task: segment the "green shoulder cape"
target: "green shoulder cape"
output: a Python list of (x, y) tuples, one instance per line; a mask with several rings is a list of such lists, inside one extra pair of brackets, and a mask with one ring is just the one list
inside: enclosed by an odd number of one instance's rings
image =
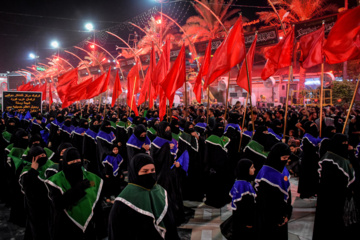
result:
[[(45, 171), (55, 163), (50, 160), (46, 160), (48, 161), (43, 165), (41, 166), (36, 170), (39, 172), (39, 177), (41, 180), (45, 180), (46, 179), (45, 175)], [(20, 176), (20, 177), (31, 169), (31, 163), (26, 161), (24, 161), (25, 166), (23, 167), (22, 172)]]
[(348, 187), (355, 179), (355, 173), (353, 168), (352, 165), (349, 160), (342, 157), (332, 152), (328, 151), (329, 152), (326, 152), (324, 156), (320, 159), (319, 164), (320, 168), (318, 170), (320, 176), (321, 176), (322, 166), (323, 163), (326, 162), (330, 162), (336, 166), (348, 179)]
[(267, 157), (269, 153), (265, 151), (263, 146), (257, 142), (253, 140), (249, 142), (244, 149), (244, 153), (246, 149), (248, 149), (255, 153), (256, 154), (263, 156), (264, 158), (268, 158)]
[(180, 135), (179, 140), (181, 140), (187, 144), (187, 145), (191, 146), (191, 148), (197, 152), (198, 152), (199, 149), (198, 140), (194, 137), (187, 133), (184, 132)]
[(2, 136), (7, 143), (10, 143), (10, 140), (12, 136), (12, 134), (6, 131), (4, 131), (3, 133), (2, 131)]
[(24, 161), (23, 162), (22, 156), (25, 150), (25, 149), (13, 147), (12, 148), (9, 154), (7, 155), (8, 157), (7, 159), (8, 163), (13, 163), (15, 168), (15, 171), (22, 165)]
[[(90, 180), (91, 186), (85, 190), (86, 195), (78, 201), (76, 205), (73, 206), (69, 209), (64, 210), (67, 215), (84, 233), (93, 215), (93, 211), (99, 199), (103, 184), (103, 180), (94, 174), (83, 169), (83, 173), (84, 179)], [(70, 184), (67, 180), (63, 171), (61, 171), (56, 174), (50, 177), (46, 182), (48, 184), (60, 190), (61, 193), (63, 194), (71, 188)]]
[(230, 139), (229, 138), (225, 136), (219, 137), (215, 135), (212, 135), (206, 139), (206, 142), (211, 144), (220, 146), (226, 153), (228, 151), (227, 148), (226, 148), (230, 141)]
[(147, 131), (148, 132), (154, 135), (158, 134), (157, 133), (157, 131), (152, 127), (150, 128), (148, 128)]
[[(54, 152), (48, 148), (45, 147), (43, 148), (46, 153), (46, 154), (48, 158), (48, 159), (52, 159), (53, 155), (54, 157)], [(28, 147), (23, 154), (23, 157), (26, 157), (27, 156), (29, 151), (30, 151), (30, 148)]]
[(127, 186), (119, 195), (114, 201), (120, 201), (135, 211), (139, 213), (150, 217), (154, 219), (154, 227), (165, 240), (165, 236), (166, 230), (163, 221), (168, 209), (167, 192), (160, 185), (156, 184), (150, 190), (134, 184), (130, 183)]
[(176, 140), (177, 141), (179, 141), (179, 136), (180, 138), (181, 133), (178, 134), (172, 133), (172, 138)]

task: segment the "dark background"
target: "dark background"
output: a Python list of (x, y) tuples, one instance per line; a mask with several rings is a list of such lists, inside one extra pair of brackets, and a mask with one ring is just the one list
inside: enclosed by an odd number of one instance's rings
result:
[[(29, 53), (33, 52), (40, 56), (40, 60), (50, 56), (57, 52), (49, 46), (52, 40), (58, 40), (62, 49), (71, 49), (72, 46), (77, 45), (87, 38), (91, 39), (93, 34), (85, 31), (84, 26), (86, 22), (92, 22), (97, 30), (109, 29), (118, 34), (126, 40), (134, 30), (126, 24), (122, 23), (130, 20), (144, 28), (149, 13), (155, 13), (149, 9), (156, 7), (160, 11), (160, 4), (152, 0), (105, 0), (101, 1), (87, 0), (6, 0), (1, 2), (0, 15), (0, 72), (13, 71), (33, 65), (35, 60), (29, 60)], [(181, 23), (179, 24), (184, 24), (187, 17), (195, 14), (189, 0), (164, 4), (163, 11)], [(251, 20), (256, 19), (255, 12), (270, 10), (266, 0), (235, 0), (233, 8), (241, 8), (244, 16)], [(121, 45), (121, 43), (114, 38), (98, 33), (95, 38), (104, 40), (98, 43), (105, 46), (110, 52), (115, 53), (115, 45)], [(344, 7), (344, 0), (330, 0), (327, 2), (336, 4), (340, 7)], [(349, 0), (349, 7), (356, 6), (356, 0)], [(249, 5), (253, 7), (245, 7)], [(47, 63), (44, 59), (43, 63)]]

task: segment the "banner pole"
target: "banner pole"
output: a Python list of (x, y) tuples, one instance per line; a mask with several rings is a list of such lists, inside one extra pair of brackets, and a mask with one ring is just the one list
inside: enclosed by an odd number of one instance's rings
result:
[(225, 108), (224, 121), (226, 121), (227, 117), (227, 113), (228, 109), (227, 111), (228, 105), (228, 98), (230, 83), (231, 69), (229, 72), (228, 79), (228, 83), (226, 91), (226, 97), (225, 102), (226, 100)]
[(135, 91), (136, 81), (136, 75), (135, 77), (134, 85), (133, 89), (133, 93), (131, 97), (131, 102), (129, 114), (129, 118), (131, 116), (132, 106), (134, 98)]
[(343, 130), (342, 129), (342, 134), (346, 133), (345, 132), (346, 127), (347, 123), (348, 122), (352, 107), (354, 103), (357, 93), (359, 85), (360, 80), (360, 76), (359, 74), (358, 80), (356, 84), (356, 85), (352, 99), (351, 103), (349, 107), (346, 119), (344, 123)]
[(242, 151), (241, 150), (242, 139), (243, 135), (243, 131), (245, 123), (247, 109), (247, 105), (249, 94), (248, 92), (247, 95), (246, 100), (244, 104), (245, 108), (243, 116), (242, 126), (241, 130), (241, 134), (240, 139), (238, 152)]

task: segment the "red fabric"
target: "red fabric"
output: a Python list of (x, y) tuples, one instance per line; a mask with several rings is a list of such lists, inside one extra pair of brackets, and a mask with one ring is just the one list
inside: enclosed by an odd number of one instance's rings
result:
[[(253, 65), (255, 52), (257, 39), (257, 33), (253, 42), (246, 56), (247, 64), (248, 65), (249, 81), (248, 81), (246, 65), (246, 62), (244, 61), (239, 72), (237, 79), (237, 85), (244, 89), (245, 90), (250, 94), (251, 94), (252, 73), (252, 69)], [(250, 82), (250, 87), (249, 85)]]
[(17, 89), (17, 91), (27, 91), (32, 88), (31, 83), (32, 82), (28, 82), (27, 84), (20, 85)]
[(62, 102), (65, 102), (67, 94), (68, 94), (70, 89), (72, 85), (76, 85), (78, 80), (78, 68), (74, 68), (76, 69), (71, 70), (59, 77), (58, 78), (57, 92), (59, 97)]
[[(152, 49), (150, 55), (150, 61), (149, 66), (147, 70), (147, 74), (146, 74), (144, 82), (141, 89), (140, 95), (138, 101), (138, 105), (140, 105), (146, 101), (146, 96), (150, 98), (149, 93), (149, 89), (152, 79), (151, 80), (156, 64), (156, 56), (155, 52), (154, 43), (152, 43)], [(152, 92), (153, 90), (153, 85), (151, 90)], [(153, 93), (150, 94), (153, 95)]]
[(332, 64), (340, 63), (346, 61), (360, 58), (360, 6), (356, 7), (356, 8), (346, 11), (336, 22), (329, 34), (326, 42), (324, 46), (324, 53), (326, 57), (327, 63)]
[(164, 46), (162, 48), (162, 53), (154, 71), (152, 77), (151, 82), (152, 80), (152, 85), (153, 85), (155, 89), (159, 83), (163, 81), (163, 80), (166, 76), (170, 67), (170, 43), (169, 39), (167, 39)]
[(239, 18), (224, 41), (222, 43), (215, 53), (209, 67), (208, 73), (206, 77), (204, 85), (204, 90), (213, 82), (219, 77), (231, 70), (231, 68), (242, 62), (244, 60), (246, 53), (245, 43), (243, 31), (242, 21), (242, 17)]
[(170, 106), (172, 106), (173, 99), (175, 94), (176, 90), (180, 88), (184, 85), (186, 78), (186, 66), (185, 45), (183, 44), (178, 56), (169, 72), (168, 73), (166, 77), (160, 84), (162, 87), (166, 95), (170, 102)]
[(302, 37), (299, 42), (301, 51), (301, 56), (299, 60), (301, 67), (307, 69), (322, 63), (323, 59), (323, 46), (325, 34), (324, 31), (325, 29), (324, 24), (321, 28), (313, 32)]
[(160, 87), (162, 86), (158, 86), (157, 93), (158, 91), (159, 99), (159, 115), (160, 121), (162, 121), (164, 116), (165, 116), (166, 112), (166, 96), (162, 88)]
[(49, 106), (51, 106), (53, 102), (52, 89), (52, 83), (50, 83), (49, 86)]
[(194, 86), (193, 91), (196, 97), (197, 102), (201, 103), (201, 98), (202, 80), (203, 76), (206, 76), (208, 72), (210, 63), (211, 61), (211, 51), (212, 39), (209, 39), (209, 41), (204, 57), (202, 64), (196, 79)]
[(294, 45), (294, 31), (292, 28), (292, 30), (288, 32), (286, 36), (276, 45), (271, 48), (265, 53), (265, 57), (267, 58), (267, 61), (263, 70), (262, 69), (261, 78), (264, 80), (268, 79), (271, 76), (279, 69), (290, 66), (292, 62), (293, 51)]
[(79, 101), (85, 99), (87, 99), (87, 90), (88, 86), (92, 83), (92, 78), (90, 78), (86, 80), (79, 84), (74, 87), (71, 88), (69, 93), (67, 96), (66, 100), (63, 102), (62, 107), (63, 108), (67, 107), (74, 103), (74, 102)]
[(139, 71), (138, 67), (138, 63), (136, 63), (136, 64), (130, 71), (127, 77), (128, 83), (127, 101), (128, 105), (134, 112), (136, 116), (138, 116), (138, 112), (136, 102), (136, 94), (139, 93), (140, 79)]
[(40, 85), (39, 86), (38, 91), (41, 92), (42, 92), (42, 101), (46, 101), (46, 91), (47, 83), (45, 82), (44, 84)]
[(34, 86), (27, 91), (38, 92), (40, 88), (40, 85), (36, 85)]
[(111, 106), (114, 107), (116, 100), (120, 95), (122, 92), (121, 84), (119, 74), (119, 70), (117, 70), (115, 78), (115, 81), (113, 90), (112, 101)]
[(104, 92), (107, 90), (108, 84), (109, 83), (111, 67), (109, 67), (109, 70), (107, 75), (105, 78), (106, 73), (103, 74), (95, 80), (89, 84), (88, 85), (86, 89), (86, 92), (87, 94), (85, 99), (89, 99), (95, 97)]

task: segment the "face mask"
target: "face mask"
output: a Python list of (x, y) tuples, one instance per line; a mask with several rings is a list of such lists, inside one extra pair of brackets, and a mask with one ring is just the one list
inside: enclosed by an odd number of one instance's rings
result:
[(99, 131), (100, 127), (100, 125), (93, 125), (92, 128), (93, 131), (97, 133)]
[(203, 119), (202, 117), (200, 120), (201, 123), (204, 123), (205, 121), (204, 117)]
[(43, 158), (39, 158), (37, 161), (37, 163), (40, 165), (38, 166), (43, 166), (47, 161), (47, 157), (41, 157)]
[(138, 137), (139, 140), (143, 142), (146, 140), (146, 136), (142, 137)]
[[(74, 163), (70, 165), (68, 165), (65, 163), (63, 163), (63, 170), (67, 180), (69, 181), (71, 185), (75, 184), (83, 179), (82, 167), (82, 163), (80, 162), (78, 163)], [(67, 165), (65, 166), (65, 164)]]
[(165, 139), (166, 139), (170, 141), (172, 140), (172, 135), (171, 131), (165, 131), (165, 137), (164, 135)]
[(122, 118), (123, 123), (124, 122), (127, 122), (127, 118)]
[(103, 131), (108, 134), (111, 132), (111, 127), (105, 127)]
[(15, 125), (8, 125), (6, 128), (7, 132), (11, 133), (15, 133), (14, 132), (16, 128)]
[(28, 145), (28, 139), (21, 138), (19, 141), (19, 146), (17, 147), (21, 148), (26, 149)]
[(219, 137), (221, 137), (223, 134), (224, 133), (224, 129), (222, 128), (218, 128), (220, 129), (216, 129), (214, 132), (214, 136), (215, 135)]
[(117, 122), (117, 118), (111, 118), (111, 121), (115, 123)]
[(179, 134), (180, 132), (180, 131), (179, 127), (173, 127), (172, 132), (175, 134)]
[(83, 128), (88, 129), (88, 124), (85, 124), (83, 127)]
[(190, 134), (196, 131), (192, 128), (191, 128), (188, 130)]
[(139, 175), (138, 178), (138, 182), (137, 180), (136, 184), (141, 186), (147, 189), (152, 189), (152, 188), (155, 184), (157, 180), (156, 179), (156, 173), (149, 173), (151, 174)]
[(65, 121), (64, 125), (68, 127), (72, 126), (71, 125), (71, 121)]
[(60, 123), (64, 121), (64, 117), (60, 116), (58, 118), (57, 116), (57, 121), (60, 122)]

